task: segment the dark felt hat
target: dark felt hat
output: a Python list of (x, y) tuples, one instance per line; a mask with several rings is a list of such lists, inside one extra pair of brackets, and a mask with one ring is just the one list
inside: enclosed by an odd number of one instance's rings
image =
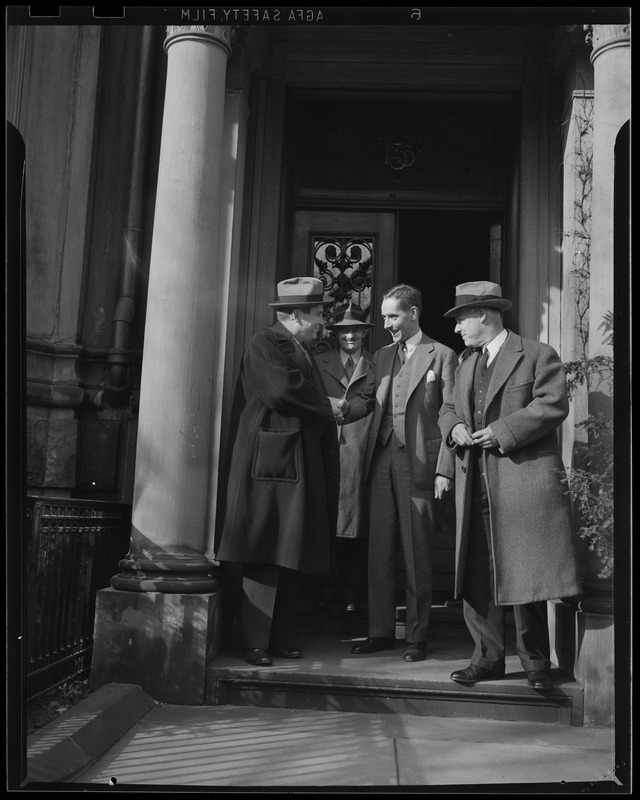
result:
[(353, 327), (357, 326), (368, 327), (374, 327), (373, 324), (365, 321), (365, 313), (361, 307), (351, 302), (345, 309), (337, 314), (335, 322), (324, 326), (331, 331), (341, 327)]

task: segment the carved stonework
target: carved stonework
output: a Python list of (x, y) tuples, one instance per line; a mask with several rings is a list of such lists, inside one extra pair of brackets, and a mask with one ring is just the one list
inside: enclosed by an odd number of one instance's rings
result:
[(167, 36), (164, 43), (164, 48), (166, 52), (169, 47), (177, 41), (204, 41), (221, 46), (230, 56), (232, 49), (232, 45), (234, 37), (234, 26), (198, 25), (190, 25), (188, 26), (167, 26)]
[(630, 27), (628, 24), (618, 25), (584, 25), (586, 43), (593, 45), (591, 57), (592, 62), (604, 49), (617, 46), (628, 46), (630, 43)]

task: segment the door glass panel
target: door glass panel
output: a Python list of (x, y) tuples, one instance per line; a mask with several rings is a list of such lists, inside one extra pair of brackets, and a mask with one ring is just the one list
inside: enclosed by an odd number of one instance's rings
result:
[(371, 312), (371, 299), (374, 264), (375, 240), (373, 236), (364, 237), (352, 236), (324, 236), (312, 234), (311, 249), (313, 256), (314, 276), (320, 279), (324, 286), (324, 297), (334, 299), (333, 305), (328, 307), (326, 316), (329, 323), (335, 320), (335, 313), (349, 303), (355, 303), (363, 309), (368, 322)]

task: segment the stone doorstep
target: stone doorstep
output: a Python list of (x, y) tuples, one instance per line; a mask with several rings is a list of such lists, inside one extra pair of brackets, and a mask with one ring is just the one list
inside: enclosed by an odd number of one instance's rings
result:
[(137, 685), (110, 683), (101, 687), (74, 706), (71, 712), (65, 713), (27, 738), (27, 777), (22, 788), (35, 783), (56, 783), (68, 781), (103, 755), (135, 724), (155, 707), (154, 700)]
[(437, 680), (392, 679), (369, 676), (346, 677), (338, 674), (324, 675), (254, 668), (228, 670), (210, 667), (208, 671), (208, 695), (205, 703), (211, 705), (274, 707), (357, 712), (400, 713), (424, 716), (454, 717), (556, 723), (580, 727), (583, 723), (583, 689), (574, 683), (543, 692), (528, 688), (524, 679), (517, 679), (479, 683), (472, 686), (464, 686)]

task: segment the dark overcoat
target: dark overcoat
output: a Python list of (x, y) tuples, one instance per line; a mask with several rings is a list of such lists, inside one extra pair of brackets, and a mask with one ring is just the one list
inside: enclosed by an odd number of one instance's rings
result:
[(253, 337), (242, 359), (234, 404), (232, 435), (234, 439), (226, 497), (226, 513), (216, 557), (219, 561), (249, 564), (273, 564), (312, 575), (329, 575), (336, 521), (339, 485), (339, 458), (337, 432), (330, 403), (319, 372), (313, 363), (308, 363), (301, 347), (283, 325), (278, 322)]
[[(490, 426), (500, 446), (482, 451), (489, 498), (490, 524), (494, 571), (494, 600), (497, 604), (512, 605), (573, 596), (581, 592), (578, 561), (569, 498), (561, 481), (564, 470), (558, 442), (558, 427), (567, 416), (569, 410), (564, 368), (558, 355), (552, 347), (510, 332), (497, 357), (488, 389), (481, 429)], [(466, 562), (470, 519), (471, 477), (471, 448), (456, 446), (449, 437), (453, 427), (462, 421), (473, 432), (473, 381), (478, 354), (466, 349), (457, 370), (453, 396), (442, 405), (439, 422), (444, 441), (456, 456), (455, 493), (456, 517), (456, 597), (462, 593), (465, 570), (474, 568)]]
[[(369, 521), (368, 506), (368, 494), (363, 472), (365, 453), (373, 416), (367, 416), (338, 428), (340, 444), (340, 497), (338, 511), (337, 536), (344, 538), (367, 538)], [(338, 346), (318, 354), (315, 358), (322, 375), (328, 395), (336, 399), (351, 398), (355, 395), (367, 377), (371, 359), (371, 353), (364, 349), (351, 377), (347, 379), (341, 359)]]

